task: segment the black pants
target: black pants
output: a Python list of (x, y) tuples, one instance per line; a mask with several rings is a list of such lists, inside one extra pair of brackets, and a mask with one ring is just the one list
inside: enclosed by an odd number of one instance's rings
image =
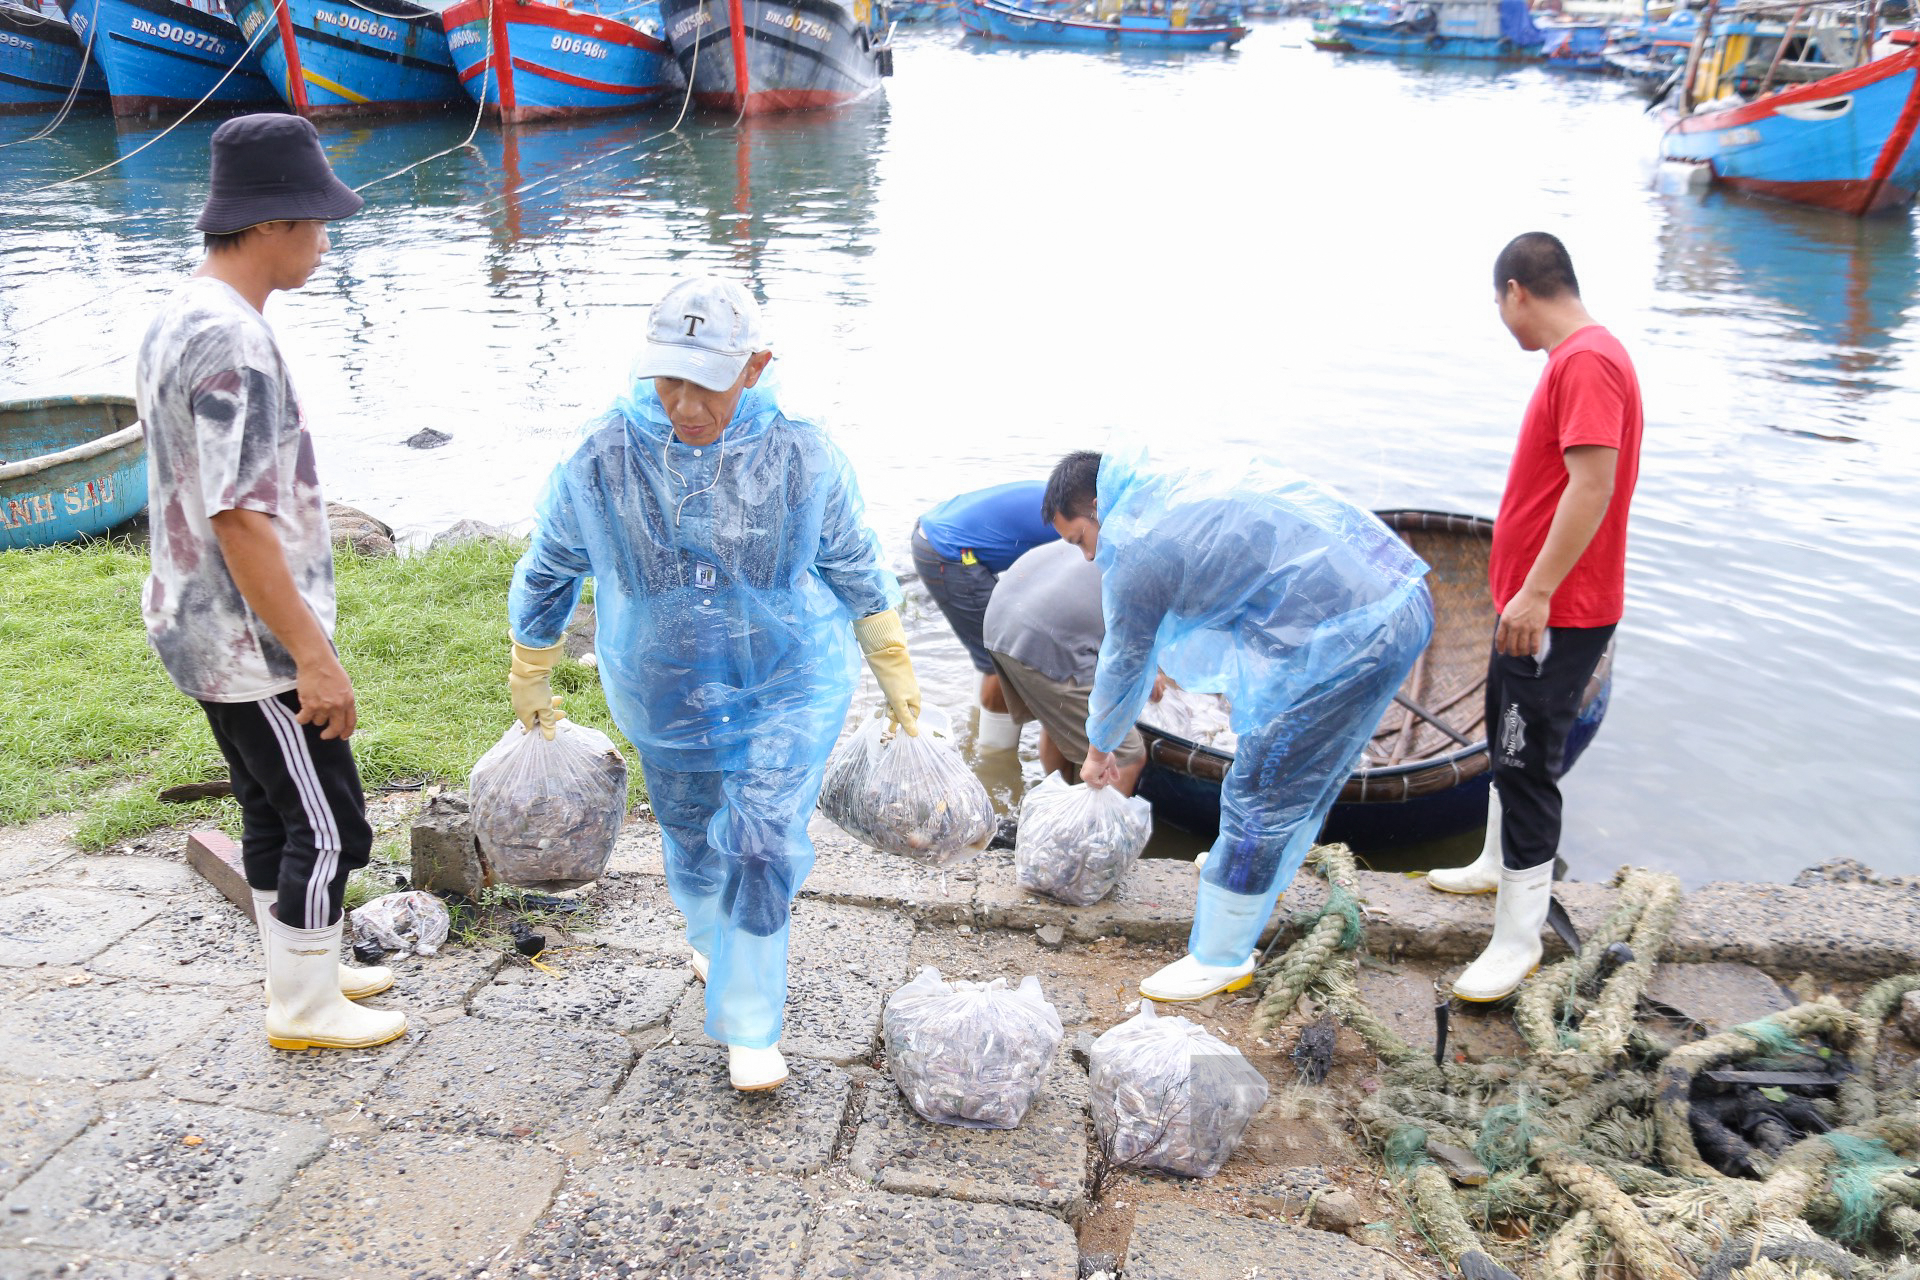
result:
[(1486, 716), (1494, 782), (1502, 807), (1501, 841), (1505, 868), (1518, 871), (1552, 861), (1557, 856), (1562, 824), (1562, 799), (1557, 781), (1566, 772), (1565, 751), (1586, 687), (1616, 628), (1612, 625), (1593, 628), (1549, 628), (1550, 643), (1545, 661), (1491, 653), (1486, 686)]
[(358, 774), (348, 742), (322, 739), (318, 727), (297, 723), (298, 697), (289, 692), (259, 702), (201, 703), (230, 771), (234, 794), (243, 812), (242, 855), (247, 878), (252, 888), (278, 891), (277, 915), (282, 923), (295, 928), (317, 928), (332, 924), (341, 914), (348, 873), (368, 864), (372, 841)]
[(965, 648), (976, 670), (983, 674), (994, 674), (995, 668), (986, 648), (983, 635), (985, 613), (998, 577), (982, 563), (968, 564), (944, 559), (929, 543), (916, 522), (910, 544), (916, 570), (927, 590)]

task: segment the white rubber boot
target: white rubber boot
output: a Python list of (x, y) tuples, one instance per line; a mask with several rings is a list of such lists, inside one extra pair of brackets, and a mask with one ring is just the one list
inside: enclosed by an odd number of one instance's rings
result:
[(696, 950), (690, 953), (689, 965), (696, 977), (704, 984), (708, 981), (708, 975), (710, 962), (709, 958)]
[(729, 1066), (730, 1082), (735, 1091), (754, 1092), (775, 1089), (788, 1078), (787, 1064), (777, 1045), (769, 1048), (757, 1049), (729, 1045)]
[[(350, 966), (338, 963), (338, 980), (341, 994), (350, 1000), (359, 1000), (384, 992), (394, 985), (393, 971), (384, 966)], [(256, 925), (261, 925), (271, 911), (277, 899), (277, 892), (250, 888), (254, 905)], [(264, 941), (264, 926), (261, 933)]]
[(1475, 861), (1463, 867), (1431, 870), (1426, 878), (1430, 888), (1455, 894), (1482, 894), (1498, 891), (1503, 865), (1501, 843), (1501, 808), (1497, 788), (1490, 787), (1487, 829), (1483, 849)]
[(1488, 946), (1454, 983), (1453, 994), (1464, 1001), (1493, 1002), (1509, 997), (1538, 966), (1543, 952), (1542, 934), (1552, 897), (1553, 861), (1522, 871), (1503, 871), (1494, 912), (1494, 931)]
[(1206, 965), (1189, 955), (1164, 967), (1141, 983), (1139, 989), (1142, 995), (1157, 1002), (1180, 1002), (1197, 1001), (1216, 994), (1241, 990), (1251, 985), (1255, 961), (1251, 955), (1241, 964), (1227, 967)]
[(1006, 712), (994, 712), (983, 707), (979, 709), (978, 730), (976, 736), (976, 743), (980, 750), (1013, 750), (1019, 746), (1020, 726), (1014, 722), (1012, 715)]
[(366, 1048), (386, 1043), (404, 1034), (408, 1023), (403, 1012), (365, 1009), (346, 999), (339, 990), (338, 957), (344, 920), (318, 929), (296, 929), (286, 926), (268, 909), (263, 918), (269, 1000), (266, 1016), (267, 1039), (273, 1048), (291, 1050), (314, 1048)]

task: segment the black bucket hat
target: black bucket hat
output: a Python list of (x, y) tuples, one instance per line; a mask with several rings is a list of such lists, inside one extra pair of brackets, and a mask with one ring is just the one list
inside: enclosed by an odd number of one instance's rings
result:
[(283, 220), (335, 220), (349, 216), (363, 207), (363, 199), (334, 176), (311, 121), (289, 114), (263, 113), (231, 118), (216, 129), (211, 138), (210, 194), (195, 224), (202, 233), (228, 234), (267, 222)]

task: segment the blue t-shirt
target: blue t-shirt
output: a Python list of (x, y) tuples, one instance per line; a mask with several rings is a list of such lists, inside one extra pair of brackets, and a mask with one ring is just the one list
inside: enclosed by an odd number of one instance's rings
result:
[(972, 550), (979, 561), (996, 574), (1006, 571), (1025, 551), (1059, 538), (1056, 530), (1040, 516), (1046, 482), (1037, 480), (1008, 483), (956, 496), (938, 505), (919, 519), (922, 532), (931, 547), (945, 560), (960, 561), (963, 551)]

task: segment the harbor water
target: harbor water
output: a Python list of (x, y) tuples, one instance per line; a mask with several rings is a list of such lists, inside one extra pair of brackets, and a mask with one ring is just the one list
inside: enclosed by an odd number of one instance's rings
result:
[[(1660, 194), (1652, 181), (1657, 129), (1625, 86), (1524, 68), (1418, 67), (1312, 51), (1303, 22), (1262, 23), (1235, 53), (1162, 56), (988, 47), (949, 28), (903, 30), (887, 97), (831, 114), (730, 122), (646, 116), (506, 131), (482, 125), (472, 146), (372, 187), (309, 288), (271, 303), (331, 493), (421, 538), (465, 516), (524, 528), (542, 481), (581, 421), (615, 394), (638, 347), (646, 308), (673, 275), (710, 270), (747, 279), (766, 301), (788, 400), (826, 420), (858, 469), (873, 523), (900, 567), (915, 514), (956, 491), (1043, 473), (1063, 451), (1141, 435), (1197, 457), (1255, 447), (1372, 504), (1492, 514), (1540, 356), (1517, 350), (1493, 308), (1492, 256), (1517, 231), (1550, 229), (1570, 244), (1589, 305), (1637, 358), (1648, 420), (1611, 712), (1567, 784), (1566, 857), (1575, 876), (1599, 879), (1626, 862), (1671, 869), (1687, 880), (1784, 878), (1825, 857), (1852, 856), (1888, 872), (1920, 873), (1920, 345), (1911, 214), (1862, 221), (1719, 196)], [(195, 261), (209, 121), (170, 132), (95, 116), (71, 118), (49, 139), (0, 149), (0, 398), (131, 389), (132, 353), (153, 306)], [(335, 166), (357, 186), (459, 142), (473, 124), (464, 110), (428, 119), (322, 125)], [(930, 698), (964, 710), (972, 673), (936, 615), (922, 607), (909, 622)], [(0, 144), (22, 140), (44, 121), (0, 118)], [(425, 426), (453, 437), (431, 452), (401, 443)]]

